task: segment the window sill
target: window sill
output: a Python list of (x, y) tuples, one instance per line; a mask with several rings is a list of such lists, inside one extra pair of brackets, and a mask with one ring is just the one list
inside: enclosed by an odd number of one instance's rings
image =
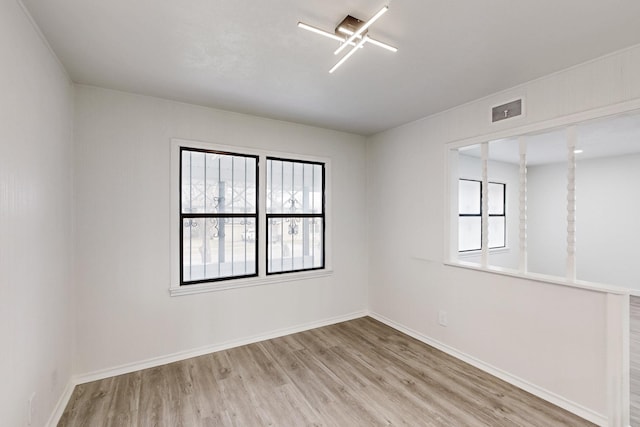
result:
[(498, 267), (488, 266), (490, 267), (483, 267), (477, 264), (457, 261), (445, 261), (443, 264), (447, 266), (472, 270), (529, 280), (540, 282), (575, 288), (593, 291), (618, 295), (628, 295), (632, 292), (630, 289), (612, 285), (591, 282), (580, 280), (573, 281), (559, 277), (528, 272), (524, 273), (514, 270)]
[[(461, 258), (469, 258), (474, 257), (481, 256), (482, 252), (482, 250), (472, 250), (474, 251), (470, 251), (458, 252), (458, 257)], [(489, 249), (489, 254), (496, 254), (505, 253), (509, 252), (509, 247), (501, 247), (499, 248)]]
[(294, 281), (306, 280), (331, 276), (334, 272), (331, 270), (317, 270), (311, 271), (284, 274), (280, 274), (273, 276), (247, 278), (234, 280), (232, 279), (224, 281), (172, 287), (169, 290), (170, 296), (179, 296), (212, 292), (241, 288), (265, 285)]

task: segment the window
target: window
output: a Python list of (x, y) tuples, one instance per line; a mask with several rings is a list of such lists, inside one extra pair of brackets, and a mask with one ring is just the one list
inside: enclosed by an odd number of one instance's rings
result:
[(233, 278), (253, 276), (257, 275), (257, 248), (256, 235), (258, 212), (257, 207), (258, 159), (254, 156), (186, 148), (181, 148), (180, 192), (181, 208), (180, 212), (181, 234), (181, 285)]
[(324, 267), (324, 164), (320, 163), (272, 158), (267, 158), (267, 267), (267, 274), (319, 269)]
[[(478, 180), (460, 179), (458, 191), (458, 217), (459, 230), (458, 235), (458, 248), (459, 252), (482, 250), (482, 182)], [(488, 202), (489, 248), (493, 249), (506, 247), (506, 212), (505, 208), (506, 184), (493, 182), (488, 182)]]
[(330, 205), (330, 159), (289, 153), (267, 152), (262, 150), (173, 139), (171, 155), (172, 180), (171, 191), (171, 277), (170, 294), (176, 296), (239, 287), (306, 279), (331, 274), (331, 222), (327, 219)]

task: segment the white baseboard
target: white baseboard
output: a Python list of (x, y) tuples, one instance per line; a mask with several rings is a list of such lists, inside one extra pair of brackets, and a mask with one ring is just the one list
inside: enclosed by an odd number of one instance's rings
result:
[(244, 338), (175, 353), (126, 364), (115, 367), (73, 376), (68, 383), (45, 427), (56, 427), (70, 399), (76, 385), (137, 371), (211, 353), (275, 338), (359, 318), (368, 315), (367, 310), (363, 310), (344, 315), (298, 325)]
[(266, 333), (220, 343), (152, 358), (92, 372), (76, 375), (72, 378), (72, 382), (77, 385), (110, 377), (125, 374), (174, 362), (215, 352), (258, 342), (317, 328), (366, 316), (368, 313), (365, 309), (345, 315), (339, 316), (280, 329)]
[(189, 350), (130, 363), (111, 368), (73, 376), (67, 385), (55, 408), (46, 426), (55, 427), (59, 421), (67, 405), (75, 386), (81, 384), (123, 374), (129, 373), (215, 352), (292, 334), (359, 318), (367, 315), (395, 329), (444, 352), (528, 392), (600, 426), (606, 427), (608, 422), (606, 417), (556, 394), (510, 374), (471, 356), (430, 338), (416, 331), (395, 322), (379, 314), (363, 310), (340, 316), (280, 329), (266, 333)]
[(391, 320), (377, 313), (369, 312), (369, 316), (391, 327), (416, 339), (463, 361), (502, 380), (528, 392), (540, 398), (579, 416), (597, 425), (604, 427), (609, 425), (607, 417), (545, 389), (484, 362), (478, 359), (420, 333), (412, 329)]
[(71, 379), (66, 385), (49, 419), (45, 425), (47, 427), (56, 427), (59, 422), (66, 407), (69, 401), (75, 386), (75, 385)]

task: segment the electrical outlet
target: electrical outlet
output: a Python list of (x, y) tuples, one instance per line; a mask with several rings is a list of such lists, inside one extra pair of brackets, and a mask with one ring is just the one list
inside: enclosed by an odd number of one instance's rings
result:
[(34, 403), (36, 395), (34, 391), (29, 398), (28, 400), (28, 404), (27, 425), (29, 426), (33, 425), (32, 424), (34, 412)]
[(440, 310), (438, 313), (438, 322), (441, 326), (446, 327), (448, 324), (448, 319), (447, 312), (443, 310)]

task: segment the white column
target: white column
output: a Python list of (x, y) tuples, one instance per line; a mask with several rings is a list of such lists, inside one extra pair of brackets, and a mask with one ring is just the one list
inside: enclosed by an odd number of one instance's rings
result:
[(447, 156), (449, 177), (447, 186), (444, 193), (449, 195), (449, 209), (446, 217), (449, 233), (449, 238), (445, 240), (446, 246), (445, 251), (446, 259), (453, 261), (457, 261), (459, 252), (459, 192), (459, 170), (458, 166), (459, 162), (459, 149), (447, 150)]
[(488, 142), (481, 143), (481, 155), (482, 177), (482, 198), (481, 207), (482, 211), (481, 222), (482, 237), (481, 250), (481, 263), (482, 267), (487, 267), (488, 263), (488, 249), (489, 241), (488, 212), (489, 208), (488, 203), (488, 157), (489, 151)]
[(577, 140), (576, 130), (575, 126), (568, 126), (567, 131), (568, 170), (567, 179), (567, 258), (566, 271), (567, 279), (572, 282), (576, 280), (576, 256), (575, 252), (576, 246), (576, 197), (575, 193), (576, 185), (576, 159), (575, 152)]
[(519, 269), (521, 273), (526, 273), (528, 268), (527, 263), (527, 161), (526, 154), (527, 148), (526, 139), (523, 135), (518, 138), (519, 146)]
[(629, 309), (630, 300), (628, 295), (619, 295), (608, 293), (606, 297), (606, 316), (607, 376), (608, 422), (609, 427), (629, 427), (630, 411), (629, 366), (629, 320), (630, 316)]

